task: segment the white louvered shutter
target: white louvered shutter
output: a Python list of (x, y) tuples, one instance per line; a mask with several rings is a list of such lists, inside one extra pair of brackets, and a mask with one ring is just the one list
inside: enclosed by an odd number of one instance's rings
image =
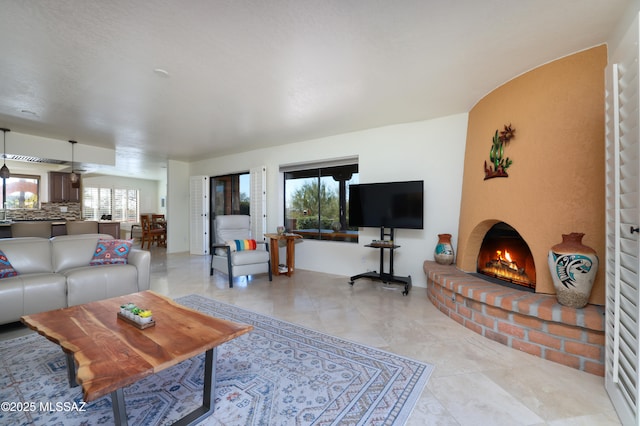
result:
[(636, 230), (640, 225), (640, 186), (639, 87), (638, 42), (640, 38), (637, 16), (620, 45), (613, 49), (606, 73), (606, 209), (606, 322), (605, 387), (623, 424), (636, 425), (640, 423), (639, 412), (638, 387), (640, 382), (639, 369), (639, 293), (639, 234)]
[(190, 179), (190, 254), (205, 255), (209, 254), (209, 249), (210, 245), (209, 236), (209, 178), (206, 176), (192, 176)]
[(264, 233), (266, 232), (266, 166), (259, 166), (251, 169), (250, 172), (250, 184), (251, 188), (250, 201), (251, 232), (252, 238), (258, 241), (265, 241)]

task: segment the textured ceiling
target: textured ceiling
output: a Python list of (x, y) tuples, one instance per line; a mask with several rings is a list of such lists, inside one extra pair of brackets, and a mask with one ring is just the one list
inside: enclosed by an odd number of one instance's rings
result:
[[(18, 132), (116, 149), (119, 168), (142, 163), (141, 158), (189, 160), (392, 124), (420, 120), (468, 111), (481, 97), (509, 79), (543, 63), (604, 42), (629, 2), (625, 0), (339, 0), (309, 1), (301, 0), (153, 1), (109, 0), (2, 0), (0, 18), (0, 125)], [(153, 71), (159, 68), (168, 71), (169, 76)]]

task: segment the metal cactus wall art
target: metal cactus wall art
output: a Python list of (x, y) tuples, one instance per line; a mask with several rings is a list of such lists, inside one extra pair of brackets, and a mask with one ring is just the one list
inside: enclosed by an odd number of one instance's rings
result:
[(493, 139), (489, 155), (491, 164), (488, 164), (486, 160), (484, 165), (485, 173), (485, 180), (497, 177), (508, 177), (507, 170), (513, 162), (509, 157), (505, 158), (504, 153), (505, 145), (507, 145), (511, 139), (513, 139), (515, 135), (515, 130), (510, 124), (505, 126), (503, 131), (496, 130)]

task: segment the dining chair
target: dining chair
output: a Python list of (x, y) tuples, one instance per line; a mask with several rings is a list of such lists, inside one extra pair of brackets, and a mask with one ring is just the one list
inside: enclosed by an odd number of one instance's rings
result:
[(160, 235), (157, 241), (157, 245), (160, 246), (166, 247), (166, 241), (167, 225), (164, 214), (152, 214), (151, 217), (152, 221), (152, 225), (154, 229), (161, 229), (165, 232)]
[(164, 237), (166, 234), (166, 229), (160, 229), (156, 228), (152, 225), (152, 221), (149, 215), (144, 215), (144, 214), (140, 216), (140, 222), (142, 230), (141, 239), (141, 248), (145, 249), (144, 248), (146, 241), (148, 244), (148, 248), (150, 248), (152, 243), (158, 244), (159, 239)]

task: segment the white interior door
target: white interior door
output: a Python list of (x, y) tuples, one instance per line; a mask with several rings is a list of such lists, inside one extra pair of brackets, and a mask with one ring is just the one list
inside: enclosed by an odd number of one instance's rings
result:
[(606, 96), (606, 140), (607, 196), (606, 231), (607, 235), (606, 268), (606, 352), (605, 387), (623, 424), (636, 425), (640, 423), (638, 389), (640, 378), (638, 367), (640, 350), (639, 341), (639, 291), (640, 249), (637, 229), (640, 225), (640, 189), (639, 85), (638, 42), (640, 38), (637, 16), (621, 43), (610, 51), (610, 59), (606, 74), (607, 85)]
[(209, 199), (209, 177), (205, 176), (192, 176), (190, 179), (190, 254), (205, 255), (209, 254), (209, 210), (210, 206)]

